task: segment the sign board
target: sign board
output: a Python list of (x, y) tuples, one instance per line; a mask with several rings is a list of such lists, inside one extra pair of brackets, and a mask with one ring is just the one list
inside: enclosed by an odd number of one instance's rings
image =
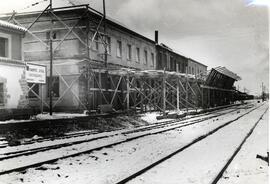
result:
[(33, 83), (46, 84), (46, 66), (37, 64), (29, 63), (27, 63), (26, 66), (26, 79), (28, 83)]

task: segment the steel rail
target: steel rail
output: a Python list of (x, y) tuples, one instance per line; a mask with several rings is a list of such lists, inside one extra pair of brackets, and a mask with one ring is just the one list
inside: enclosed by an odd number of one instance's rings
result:
[[(117, 145), (127, 142), (144, 137), (157, 134), (163, 133), (169, 131), (187, 126), (188, 126), (202, 122), (200, 119), (198, 122), (188, 123), (190, 124), (184, 124), (171, 128), (165, 129), (152, 133), (151, 132), (137, 136), (125, 139), (125, 140), (118, 141), (107, 145), (98, 147), (83, 151), (63, 156), (56, 158), (50, 159), (40, 162), (31, 164), (24, 166), (19, 167), (8, 170), (0, 171), (0, 175), (8, 174), (9, 173), (21, 171), (30, 168), (40, 166), (40, 165), (52, 163), (58, 161), (58, 160), (68, 158), (77, 156), (99, 150), (104, 148), (108, 148)], [(230, 122), (236, 121), (236, 120), (253, 111), (261, 106), (261, 105), (257, 107), (256, 107), (249, 111), (228, 122), (224, 124), (220, 127), (219, 128), (223, 127), (229, 123)], [(200, 139), (201, 139), (202, 136), (201, 136), (195, 140)]]
[(163, 162), (169, 159), (175, 155), (179, 153), (193, 145), (199, 142), (209, 136), (213, 134), (221, 129), (238, 120), (246, 115), (262, 106), (263, 106), (263, 104), (259, 106), (238, 117), (233, 120), (231, 120), (205, 134), (200, 136), (184, 146), (168, 155), (151, 164), (140, 170), (117, 182), (116, 184), (123, 184), (128, 182), (143, 174), (144, 173), (149, 170)]
[[(193, 118), (197, 118), (197, 117), (209, 115), (213, 114), (213, 112), (216, 113), (228, 110), (230, 108), (235, 107), (238, 109), (235, 109), (229, 112), (226, 113), (229, 113), (235, 111), (244, 107), (240, 106), (241, 107), (237, 106), (233, 105), (235, 106), (227, 106), (221, 109), (217, 109), (213, 111), (209, 112), (207, 112), (195, 115), (191, 117), (178, 118), (174, 120), (168, 120), (166, 121), (153, 123), (149, 125), (137, 126), (135, 126), (135, 130), (129, 130), (132, 131), (141, 130), (145, 129), (145, 131), (148, 127), (152, 127), (158, 125), (166, 124), (170, 124), (175, 122), (188, 120)], [(39, 143), (47, 141), (58, 140), (66, 139), (71, 138), (82, 136), (92, 135), (94, 134), (107, 132), (111, 132), (115, 131), (114, 129), (113, 131), (95, 132), (89, 132), (91, 131), (84, 132), (80, 132), (62, 136), (55, 138), (56, 137), (51, 138), (51, 137), (44, 138), (28, 141), (19, 145), (27, 145), (32, 144), (37, 142)], [(245, 104), (245, 110), (247, 107), (248, 109), (250, 104)], [(8, 146), (6, 143), (6, 145), (2, 147), (6, 147)], [(123, 129), (117, 129), (120, 130), (125, 130)]]
[(223, 175), (223, 174), (226, 170), (235, 157), (241, 149), (243, 145), (251, 135), (258, 124), (262, 118), (268, 110), (268, 107), (256, 122), (247, 134), (240, 144), (236, 149), (229, 159), (217, 175), (211, 183), (211, 184), (215, 184), (220, 180)]
[[(110, 135), (106, 135), (93, 138), (65, 143), (58, 144), (54, 145), (41, 147), (18, 151), (4, 153), (0, 155), (9, 155), (4, 157), (0, 157), (0, 161), (9, 159), (21, 156), (25, 156), (37, 153), (42, 151), (46, 151), (70, 146), (74, 145), (93, 141), (106, 138), (116, 135), (120, 133), (115, 132), (117, 133)], [(180, 124), (181, 127), (185, 125), (186, 126), (192, 125), (198, 123), (224, 115), (232, 112), (237, 110), (239, 109), (237, 109), (224, 113), (223, 113), (204, 118), (193, 120), (190, 122), (185, 122), (174, 120), (168, 122), (168, 121), (160, 123), (154, 126), (140, 127), (138, 129), (132, 130), (128, 130), (124, 132), (121, 132), (121, 134), (125, 135), (134, 133), (139, 132), (157, 129), (160, 128), (164, 128), (172, 126), (177, 126), (175, 125)], [(166, 129), (166, 131), (172, 130), (170, 129)], [(182, 121), (185, 121), (189, 119), (186, 119)], [(175, 130), (175, 127), (171, 128)], [(188, 118), (191, 119), (193, 118)]]

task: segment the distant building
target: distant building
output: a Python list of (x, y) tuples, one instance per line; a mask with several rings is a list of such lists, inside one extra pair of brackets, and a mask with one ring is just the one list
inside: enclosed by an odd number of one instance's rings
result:
[(26, 30), (25, 28), (16, 25), (0, 20), (0, 109), (13, 109), (24, 108), (28, 105), (27, 94), (27, 83), (25, 79), (25, 65), (22, 60), (23, 56), (22, 47), (23, 49), (22, 39)]
[(187, 72), (188, 74), (197, 75), (206, 74), (207, 68), (207, 66), (201, 63), (194, 60), (181, 55), (173, 51), (173, 49), (162, 43), (159, 44), (158, 39), (158, 31), (155, 31), (155, 35), (156, 51), (157, 55), (156, 64), (156, 69), (159, 70), (176, 71), (180, 73), (185, 73)]
[(190, 74), (194, 75), (199, 76), (203, 74), (205, 75), (207, 71), (207, 66), (199, 62), (189, 58), (188, 60), (187, 73)]
[(174, 71), (180, 72), (181, 73), (185, 73), (185, 70), (188, 64), (188, 59), (176, 53), (171, 49), (165, 45), (163, 44), (158, 44), (160, 45), (156, 45), (157, 53), (157, 64), (156, 69), (159, 70)]

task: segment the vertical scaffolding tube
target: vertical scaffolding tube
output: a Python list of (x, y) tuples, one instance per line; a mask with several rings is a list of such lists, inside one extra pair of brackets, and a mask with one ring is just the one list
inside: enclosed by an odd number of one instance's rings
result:
[[(53, 94), (52, 87), (52, 83), (53, 67), (53, 55), (52, 40), (52, 34), (53, 20), (51, 19), (50, 35), (49, 37), (50, 41), (49, 40), (50, 44), (50, 73), (49, 88), (49, 112), (51, 116), (52, 114), (53, 109), (52, 100), (52, 92)], [(50, 0), (50, 11), (52, 11), (52, 0)]]
[(163, 100), (163, 115), (165, 116), (166, 115), (165, 110), (166, 112), (166, 86), (165, 81), (166, 83), (165, 72), (165, 67), (164, 69), (163, 80), (162, 80), (163, 94), (163, 98), (162, 96)]
[(179, 79), (178, 77), (176, 83), (177, 81), (177, 92), (176, 90), (177, 96), (177, 111), (179, 114), (180, 110), (180, 106), (179, 108), (180, 100), (180, 96), (179, 92), (180, 94), (179, 85)]
[(106, 68), (107, 66), (107, 56), (108, 52), (107, 48), (108, 46), (108, 39), (106, 31), (106, 13), (105, 0), (103, 0), (103, 12), (104, 20), (103, 18), (104, 30), (105, 40), (104, 59), (104, 64)]
[(127, 75), (127, 79), (126, 83), (127, 87), (126, 85), (127, 91), (126, 95), (127, 105), (127, 111), (129, 111), (130, 103), (130, 99), (129, 98), (130, 92), (129, 79), (129, 75)]
[(188, 76), (187, 70), (187, 66), (186, 69), (186, 76), (185, 74), (186, 80), (186, 112), (188, 112), (188, 78), (187, 74)]

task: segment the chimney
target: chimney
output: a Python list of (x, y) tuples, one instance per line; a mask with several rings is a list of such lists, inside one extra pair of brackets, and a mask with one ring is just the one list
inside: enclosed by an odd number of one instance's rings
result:
[(155, 30), (155, 43), (158, 44), (158, 30)]

